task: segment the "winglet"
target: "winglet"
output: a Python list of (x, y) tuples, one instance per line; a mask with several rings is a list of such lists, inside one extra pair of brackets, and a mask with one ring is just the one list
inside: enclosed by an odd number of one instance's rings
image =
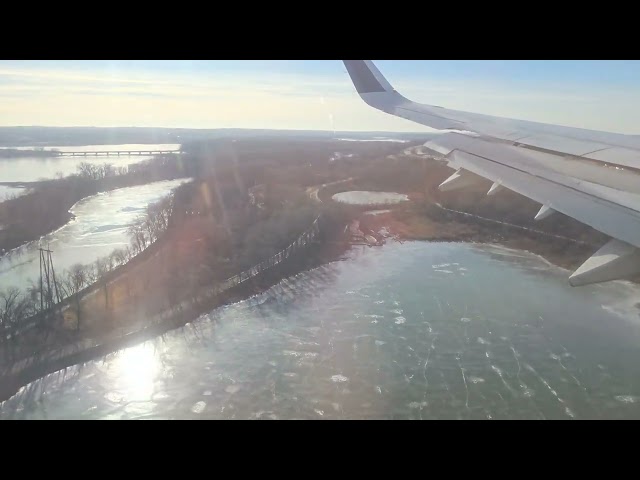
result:
[(356, 89), (359, 94), (386, 92), (391, 92), (395, 91), (393, 88), (373, 63), (369, 60), (342, 60), (353, 82)]
[(360, 98), (367, 104), (381, 111), (436, 129), (449, 129), (468, 130), (461, 121), (447, 118), (433, 112), (434, 107), (413, 102), (408, 99), (395, 90), (392, 86), (380, 72), (371, 60), (342, 60)]

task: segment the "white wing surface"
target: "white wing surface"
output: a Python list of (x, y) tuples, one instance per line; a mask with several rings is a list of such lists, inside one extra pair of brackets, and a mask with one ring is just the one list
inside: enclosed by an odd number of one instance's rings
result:
[(576, 219), (613, 238), (570, 276), (570, 283), (575, 286), (629, 277), (640, 274), (640, 137), (525, 121), (459, 111), (413, 102), (396, 92), (371, 61), (345, 60), (345, 65), (360, 97), (369, 105), (385, 112), (440, 130), (454, 130), (460, 133), (444, 133), (425, 145), (443, 155), (457, 171), (440, 185), (441, 191), (466, 187), (480, 176), (495, 182), (487, 194), (492, 194), (505, 187), (539, 202), (542, 207), (535, 219), (542, 219), (557, 211)]

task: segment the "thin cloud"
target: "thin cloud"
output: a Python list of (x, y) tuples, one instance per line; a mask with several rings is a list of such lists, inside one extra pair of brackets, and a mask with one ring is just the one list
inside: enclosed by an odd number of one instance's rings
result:
[[(229, 72), (211, 73), (153, 73), (137, 71), (105, 70), (86, 71), (36, 67), (0, 66), (0, 125), (83, 125), (106, 126), (128, 125), (203, 128), (283, 128), (355, 130), (430, 131), (426, 127), (376, 111), (360, 100), (346, 73), (314, 75), (269, 72), (258, 75), (248, 72), (233, 74)], [(395, 84), (401, 93), (413, 100), (460, 110), (627, 133), (637, 132), (637, 111), (640, 104), (640, 92), (610, 91), (575, 86), (570, 90), (565, 86), (556, 90), (543, 87), (539, 89), (469, 80), (465, 82), (412, 78)]]

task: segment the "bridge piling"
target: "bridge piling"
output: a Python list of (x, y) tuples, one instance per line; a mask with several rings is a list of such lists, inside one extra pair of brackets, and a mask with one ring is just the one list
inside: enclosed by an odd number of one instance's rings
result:
[(144, 155), (147, 156), (169, 154), (178, 154), (183, 153), (179, 150), (160, 150), (156, 151), (152, 150), (126, 151), (114, 151), (58, 151), (57, 156), (73, 156), (71, 157), (80, 156), (119, 156), (123, 155), (136, 156), (140, 156)]

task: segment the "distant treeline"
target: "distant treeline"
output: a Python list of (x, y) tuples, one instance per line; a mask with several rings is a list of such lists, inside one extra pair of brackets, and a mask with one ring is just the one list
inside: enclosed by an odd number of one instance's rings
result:
[[(248, 186), (265, 183), (277, 183), (302, 186), (316, 185), (348, 175), (351, 168), (378, 158), (382, 158), (410, 145), (391, 142), (347, 142), (323, 138), (314, 139), (294, 138), (252, 138), (242, 140), (225, 139), (219, 140), (183, 142), (182, 146), (184, 167), (189, 169), (190, 175), (194, 177), (216, 175), (221, 168), (229, 168), (236, 171), (242, 170), (242, 177), (245, 182), (250, 179)], [(339, 151), (346, 160), (331, 161)]]
[(420, 133), (373, 132), (344, 132), (301, 130), (235, 129), (192, 129), (170, 128), (135, 127), (0, 127), (0, 145), (10, 146), (57, 145), (61, 146), (84, 145), (145, 144), (181, 144), (186, 142), (225, 139), (271, 138), (284, 139), (329, 139), (337, 137), (364, 138), (382, 137), (412, 140), (428, 137), (430, 134)]

